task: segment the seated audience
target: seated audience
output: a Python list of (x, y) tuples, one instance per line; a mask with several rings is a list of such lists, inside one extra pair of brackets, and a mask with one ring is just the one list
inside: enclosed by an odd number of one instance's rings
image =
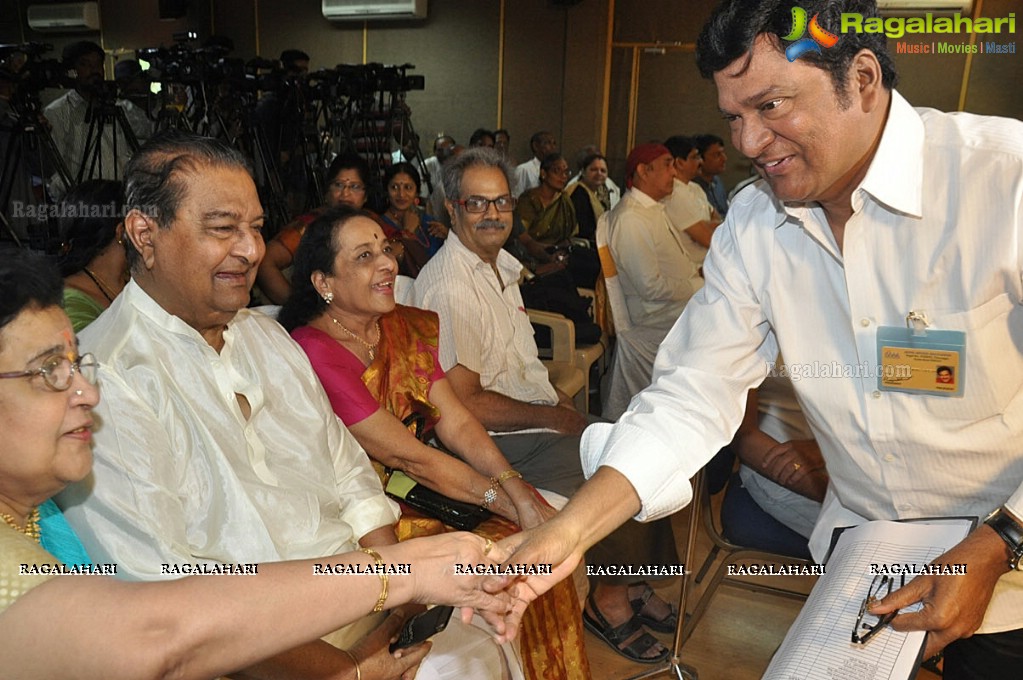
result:
[(400, 162), (387, 167), (383, 179), (388, 198), (388, 205), (381, 217), (385, 226), (400, 242), (403, 252), (399, 253), (400, 273), (414, 279), (426, 263), (439, 249), (448, 233), (447, 227), (430, 215), (423, 212), (418, 205), (421, 178), (419, 173), (411, 163)]
[[(393, 472), (401, 471), (424, 486), (453, 499), (486, 508), (499, 516), (483, 522), (475, 532), (495, 540), (538, 524), (554, 513), (552, 507), (513, 469), (482, 426), (462, 404), (446, 380), (438, 358), (439, 323), (436, 313), (394, 304), (393, 287), (398, 265), (377, 223), (350, 211), (336, 210), (323, 215), (308, 228), (296, 256), (294, 293), (281, 311), (279, 320), (308, 354), (335, 411), (370, 456), (385, 485)], [(521, 645), (527, 678), (588, 678), (578, 602), (571, 580), (567, 580), (528, 608)], [(447, 531), (441, 520), (403, 506), (397, 532), (399, 540)], [(447, 451), (423, 443), (436, 436)]]
[[(96, 411), (103, 425), (95, 435), (96, 462), (91, 478), (68, 488), (58, 501), (92, 557), (119, 565), (119, 572), (136, 579), (165, 579), (161, 565), (203, 562), (258, 562), (325, 557), (342, 551), (394, 544), (397, 507), (387, 499), (362, 449), (331, 412), (330, 404), (306, 357), (276, 321), (245, 307), (264, 248), (260, 232), (264, 216), (248, 165), (239, 152), (216, 139), (170, 131), (153, 139), (132, 158), (126, 178), (126, 233), (133, 278), (109, 310), (82, 333), (82, 343), (102, 364), (105, 398)], [(446, 677), (498, 677), (505, 664), (501, 649), (481, 630), (455, 622), (442, 635), (447, 651), (424, 662)], [(378, 617), (367, 617), (331, 637), (376, 670), (375, 677), (398, 677), (419, 661), (391, 656)], [(269, 659), (247, 674), (304, 676), (316, 672), (350, 672), (355, 664), (350, 653), (320, 640)]]
[(681, 238), (682, 246), (686, 253), (698, 266), (702, 267), (715, 230), (722, 220), (718, 214), (709, 203), (703, 191), (693, 179), (698, 175), (702, 160), (693, 140), (683, 136), (674, 136), (665, 141), (665, 145), (672, 153), (676, 177), (671, 195), (664, 200), (669, 221)]
[(569, 184), (566, 190), (573, 204), (578, 225), (578, 236), (587, 240), (595, 244), (596, 225), (598, 217), (612, 208), (610, 200), (611, 195), (608, 189), (608, 171), (605, 157), (598, 152), (591, 152), (580, 158), (577, 179)]
[(729, 199), (728, 194), (720, 175), (726, 170), (727, 156), (724, 146), (724, 141), (721, 137), (711, 134), (703, 134), (695, 136), (694, 140), (702, 160), (701, 169), (693, 181), (703, 189), (710, 204), (722, 218), (727, 214)]
[[(130, 584), (92, 573), (115, 565), (93, 564), (50, 497), (88, 474), (92, 463), (90, 436), (99, 395), (95, 384), (98, 366), (92, 354), (81, 355), (68, 318), (61, 309), (61, 281), (56, 271), (40, 256), (19, 253), (0, 259), (0, 421), (5, 436), (0, 441), (0, 653), (5, 677), (44, 680), (70, 677), (102, 680), (162, 678), (173, 668), (175, 677), (200, 679), (220, 676), (323, 635), (372, 611), (384, 596), (380, 576), (370, 573), (337, 578), (312, 576), (315, 562), (260, 563), (245, 578), (188, 577), (162, 583)], [(403, 602), (446, 603), (492, 609), (495, 624), (507, 607), (507, 599), (483, 594), (479, 577), (452, 574), (451, 563), (485, 563), (505, 556), (481, 538), (462, 533), (419, 539), (398, 545), (380, 547), (377, 553), (386, 564), (414, 563), (411, 575), (388, 575), (385, 605), (396, 607), (383, 630), (384, 642), (399, 630)], [(329, 564), (367, 567), (375, 563), (374, 555), (353, 551), (329, 557)], [(430, 647), (425, 645), (399, 652), (406, 662), (417, 662)], [(89, 574), (56, 576), (65, 565)], [(21, 573), (26, 564), (39, 573)]]
[(703, 285), (697, 266), (686, 254), (678, 234), (669, 225), (663, 200), (672, 194), (674, 177), (672, 152), (660, 144), (644, 144), (636, 147), (628, 156), (626, 170), (627, 191), (621, 202), (607, 216), (608, 246), (616, 267), (631, 325), (628, 330), (619, 330), (609, 386), (602, 413), (606, 419), (615, 420), (623, 413), (632, 397), (650, 384), (654, 361), (661, 343), (692, 296)]
[(559, 251), (567, 260), (567, 268), (576, 287), (593, 288), (599, 271), (599, 262), (594, 250), (583, 248), (572, 248), (572, 241), (579, 229), (572, 201), (565, 190), (569, 174), (568, 162), (559, 154), (553, 153), (545, 157), (540, 166), (540, 185), (523, 193), (518, 199), (516, 214), (530, 238), (548, 250)]
[(495, 144), (494, 148), (507, 158), (510, 163), (513, 162), (510, 153), (510, 135), (508, 130), (502, 128), (494, 131), (494, 136)]
[[(456, 395), (490, 432), (507, 461), (531, 484), (569, 497), (584, 482), (579, 455), (579, 436), (590, 420), (575, 409), (570, 398), (553, 387), (539, 358), (518, 284), (523, 266), (502, 247), (510, 234), (515, 201), (510, 192), (510, 170), (500, 153), (487, 149), (469, 149), (445, 166), (444, 181), (453, 228), (443, 247), (421, 272), (414, 285), (416, 305), (437, 312), (440, 320), (439, 357), (441, 366)], [(646, 630), (646, 625), (664, 633), (674, 630), (678, 614), (642, 580), (635, 577), (597, 576), (584, 610), (584, 623), (618, 652), (635, 661), (652, 663), (666, 659), (669, 651)], [(678, 560), (669, 523), (662, 521), (650, 524), (630, 522), (589, 551), (586, 562), (595, 566), (614, 564), (675, 564)]]
[(59, 266), (65, 283), (63, 297), (65, 310), (70, 318), (75, 332), (79, 332), (107, 308), (127, 283), (127, 263), (123, 240), (123, 184), (110, 180), (89, 180), (74, 188), (64, 199), (60, 229), (63, 243), (59, 257)]
[(258, 269), (257, 280), (261, 293), (274, 304), (283, 304), (291, 292), (290, 269), (298, 244), (306, 226), (325, 209), (339, 205), (344, 205), (361, 210), (367, 201), (370, 172), (366, 161), (356, 154), (337, 156), (328, 169), (326, 175), (327, 181), (324, 206), (315, 211), (301, 215), (286, 226), (266, 245), (266, 254)]
[(479, 128), (474, 131), (470, 137), (469, 142), (469, 147), (484, 147), (493, 148), (495, 145), (495, 136), (493, 132), (483, 128)]

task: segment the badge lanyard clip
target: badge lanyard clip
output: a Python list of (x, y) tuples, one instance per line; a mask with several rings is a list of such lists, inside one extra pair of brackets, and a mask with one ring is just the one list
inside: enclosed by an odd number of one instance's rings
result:
[(926, 330), (930, 325), (925, 312), (917, 310), (911, 310), (906, 317), (906, 323), (907, 329), (911, 330), (914, 336), (927, 336)]

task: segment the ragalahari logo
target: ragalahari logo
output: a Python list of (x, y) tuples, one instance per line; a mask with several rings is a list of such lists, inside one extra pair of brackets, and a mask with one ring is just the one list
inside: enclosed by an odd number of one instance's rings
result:
[[(806, 10), (801, 7), (792, 7), (792, 31), (782, 39), (793, 43), (784, 51), (789, 62), (793, 62), (798, 58), (810, 52), (821, 53), (821, 48), (831, 48), (838, 42), (839, 36), (828, 31), (821, 27), (818, 22), (818, 14), (814, 15), (808, 24)], [(809, 36), (803, 37), (808, 30)]]

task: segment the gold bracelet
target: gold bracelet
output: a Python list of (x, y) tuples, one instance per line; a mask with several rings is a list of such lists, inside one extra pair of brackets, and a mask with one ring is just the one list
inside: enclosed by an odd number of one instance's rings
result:
[(379, 612), (383, 610), (388, 596), (388, 592), (389, 578), (384, 568), (384, 561), (380, 554), (372, 548), (360, 548), (360, 551), (369, 555), (374, 559), (377, 566), (382, 568), (377, 572), (381, 582), (381, 591), (377, 602), (372, 611)]
[(355, 680), (361, 680), (361, 669), (357, 657), (351, 651), (344, 649), (339, 649), (351, 659), (355, 667)]
[(512, 479), (523, 479), (523, 475), (519, 472), (513, 469), (510, 469), (500, 474), (495, 478), (491, 479), (498, 484), (502, 484), (506, 481)]

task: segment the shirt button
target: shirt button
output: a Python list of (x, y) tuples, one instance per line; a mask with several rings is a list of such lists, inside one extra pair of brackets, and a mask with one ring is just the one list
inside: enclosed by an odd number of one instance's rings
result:
[(870, 324), (870, 320), (867, 318), (862, 318), (860, 321), (860, 325), (864, 327), (868, 327)]
[(891, 454), (886, 454), (883, 459), (887, 462), (892, 462), (895, 460), (895, 456)]
[(881, 392), (876, 390), (871, 393), (871, 396), (875, 399), (880, 399), (881, 397)]

